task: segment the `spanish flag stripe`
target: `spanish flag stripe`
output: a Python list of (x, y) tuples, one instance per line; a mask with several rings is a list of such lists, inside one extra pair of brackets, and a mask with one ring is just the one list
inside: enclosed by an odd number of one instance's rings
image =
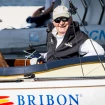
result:
[(0, 99), (9, 98), (9, 96), (0, 96)]
[(9, 101), (8, 99), (0, 99), (0, 103), (10, 102)]
[(6, 102), (8, 103), (4, 103), (0, 104), (1, 105), (14, 105), (14, 103), (12, 102)]

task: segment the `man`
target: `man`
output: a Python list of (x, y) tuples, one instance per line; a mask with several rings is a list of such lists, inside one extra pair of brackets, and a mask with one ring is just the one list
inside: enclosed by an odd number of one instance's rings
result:
[[(48, 35), (48, 41), (47, 43), (48, 47), (48, 51), (45, 57), (46, 59), (46, 61), (58, 60), (68, 58), (83, 56), (91, 56), (99, 54), (97, 55), (103, 55), (105, 54), (104, 50), (101, 45), (100, 45), (96, 42), (89, 38), (85, 33), (81, 31), (77, 22), (73, 22), (70, 14), (68, 11), (68, 9), (64, 6), (58, 6), (54, 9), (53, 14), (53, 18), (52, 22), (54, 26), (54, 27), (50, 33)], [(31, 62), (33, 63), (32, 59)]]
[(32, 17), (29, 17), (26, 19), (27, 23), (35, 23), (36, 25), (36, 27), (38, 27), (42, 25), (48, 20), (51, 18), (51, 14), (53, 10), (54, 6), (55, 0), (46, 0), (45, 2), (45, 6), (40, 8), (36, 11), (33, 13)]

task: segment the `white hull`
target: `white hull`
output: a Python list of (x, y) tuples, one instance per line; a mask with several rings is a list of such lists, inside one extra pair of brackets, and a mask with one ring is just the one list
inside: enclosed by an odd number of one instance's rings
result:
[[(6, 103), (12, 103), (8, 105), (10, 105), (46, 105), (104, 105), (105, 103), (105, 98), (104, 100), (105, 94), (105, 79), (99, 80), (101, 79), (96, 79), (98, 80), (68, 80), (50, 81), (39, 81), (33, 82), (15, 83), (11, 83), (11, 86), (10, 83), (1, 83), (0, 90), (0, 96), (5, 96), (4, 99), (4, 105), (7, 105)], [(0, 103), (1, 104), (3, 99), (0, 99), (1, 100)], [(5, 98), (6, 97), (8, 98)]]
[[(0, 87), (0, 104), (3, 105), (104, 105), (105, 103), (105, 98), (104, 100), (105, 94), (105, 71), (104, 69), (105, 65), (104, 60), (104, 56), (100, 58), (102, 62), (103, 63), (99, 63), (97, 57), (84, 57), (80, 60), (84, 62), (80, 66), (79, 59), (75, 58), (68, 59), (51, 62), (43, 64), (39, 64), (32, 66), (21, 67), (5, 68), (0, 68), (0, 82), (1, 80)], [(21, 74), (21, 71), (25, 71), (22, 73), (32, 72), (33, 69), (33, 74), (35, 74), (35, 78), (28, 78)], [(20, 74), (22, 75), (16, 75), (16, 73)], [(83, 72), (82, 70), (83, 67)]]

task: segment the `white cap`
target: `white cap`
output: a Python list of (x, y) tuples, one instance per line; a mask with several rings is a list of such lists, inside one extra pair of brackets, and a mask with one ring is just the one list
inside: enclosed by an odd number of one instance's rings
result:
[(54, 20), (59, 17), (65, 17), (69, 18), (70, 16), (70, 14), (67, 7), (60, 5), (62, 6), (57, 6), (53, 11), (53, 20)]

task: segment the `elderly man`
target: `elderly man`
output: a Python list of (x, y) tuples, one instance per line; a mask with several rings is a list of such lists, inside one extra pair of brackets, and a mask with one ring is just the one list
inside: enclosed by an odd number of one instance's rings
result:
[(69, 12), (68, 13), (68, 9), (64, 6), (58, 6), (58, 7), (54, 9), (53, 14), (53, 21), (52, 21), (55, 27), (54, 28), (50, 34), (49, 32), (48, 39), (48, 50), (46, 58), (47, 58), (47, 61), (55, 60), (60, 59), (75, 57), (82, 56), (87, 56), (98, 55), (96, 54), (100, 55), (104, 55), (104, 53), (105, 53), (103, 48), (99, 44), (88, 37), (89, 36), (85, 34), (85, 33), (80, 30), (78, 23), (74, 22), (73, 23)]
[[(58, 60), (68, 58), (83, 56), (93, 56), (98, 54), (99, 55), (103, 55), (105, 54), (104, 50), (101, 45), (100, 45), (96, 42), (89, 38), (88, 35), (81, 31), (77, 22), (73, 22), (70, 14), (68, 11), (68, 9), (64, 6), (58, 6), (54, 9), (53, 14), (53, 18), (52, 22), (54, 26), (54, 27), (50, 33), (48, 35), (48, 43), (47, 41), (48, 48), (48, 52), (47, 52), (45, 57), (46, 59), (46, 61)], [(32, 60), (31, 61), (32, 63)]]

